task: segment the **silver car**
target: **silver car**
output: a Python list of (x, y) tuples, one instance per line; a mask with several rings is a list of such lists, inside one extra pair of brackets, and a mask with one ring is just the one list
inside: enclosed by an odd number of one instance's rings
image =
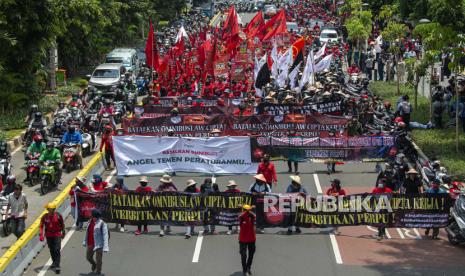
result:
[(118, 85), (121, 78), (121, 75), (125, 75), (126, 70), (123, 64), (109, 63), (99, 65), (93, 72), (92, 75), (88, 75), (89, 81), (89, 87), (95, 87), (96, 90), (105, 91), (109, 91), (117, 88)]

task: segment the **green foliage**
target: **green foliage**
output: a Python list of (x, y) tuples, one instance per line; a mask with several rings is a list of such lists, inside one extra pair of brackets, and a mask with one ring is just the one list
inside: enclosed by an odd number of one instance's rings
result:
[[(455, 128), (448, 128), (446, 129), (432, 129), (422, 130), (424, 129), (413, 130), (411, 135), (415, 142), (429, 158), (436, 158), (440, 159), (451, 174), (465, 181), (465, 173), (463, 169), (465, 166), (465, 161), (462, 154), (455, 153)], [(370, 82), (370, 88), (373, 92), (394, 104), (395, 104), (399, 96), (396, 95), (397, 86), (394, 82), (389, 83), (385, 82)], [(425, 97), (418, 95), (418, 108), (413, 111), (412, 116), (412, 121), (416, 121), (422, 123), (428, 122), (429, 118), (429, 100)], [(401, 85), (401, 95), (408, 94), (411, 100), (414, 96), (414, 88), (410, 85)], [(465, 151), (465, 134), (460, 135), (459, 145), (461, 152)], [(446, 114), (442, 121), (447, 121), (454, 118), (449, 118)]]

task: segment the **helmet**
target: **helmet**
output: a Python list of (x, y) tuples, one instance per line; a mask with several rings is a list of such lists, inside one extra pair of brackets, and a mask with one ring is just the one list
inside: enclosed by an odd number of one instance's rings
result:
[(394, 120), (395, 123), (398, 123), (403, 122), (403, 119), (400, 117), (396, 117)]
[(55, 146), (54, 142), (50, 141), (48, 141), (46, 145), (47, 148), (53, 148)]
[(42, 137), (41, 135), (36, 135), (33, 137), (33, 141), (36, 142), (41, 142), (43, 138)]
[(6, 179), (7, 186), (8, 185), (14, 184), (16, 183), (16, 179), (15, 175), (9, 175)]
[(449, 184), (453, 181), (451, 181), (451, 177), (447, 175), (446, 175), (442, 177), (442, 181), (446, 184)]
[(57, 207), (56, 203), (51, 202), (51, 203), (46, 204), (45, 208), (48, 209), (56, 209)]
[(398, 125), (400, 128), (405, 128), (406, 126), (407, 125), (403, 122), (399, 122)]
[(63, 101), (59, 101), (58, 106), (64, 106), (66, 103)]
[(87, 181), (86, 177), (82, 176), (77, 176), (76, 179), (76, 184), (83, 184)]
[(68, 127), (68, 131), (70, 132), (74, 132), (75, 130), (75, 126), (71, 125)]
[(42, 113), (41, 112), (37, 112), (34, 114), (34, 118), (38, 120), (41, 119), (42, 119)]

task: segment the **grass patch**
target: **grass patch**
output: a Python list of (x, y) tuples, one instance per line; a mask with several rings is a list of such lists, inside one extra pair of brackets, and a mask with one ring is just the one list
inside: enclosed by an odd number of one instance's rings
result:
[[(451, 176), (461, 180), (465, 180), (465, 161), (464, 157), (465, 147), (465, 136), (461, 132), (459, 139), (459, 153), (456, 153), (455, 136), (455, 128), (437, 129), (430, 129), (426, 130), (420, 129), (416, 129), (412, 131), (411, 136), (415, 142), (430, 159), (438, 158), (447, 169)], [(396, 84), (395, 82), (371, 82), (370, 89), (376, 94), (391, 102), (394, 108), (398, 98)], [(412, 121), (417, 121), (421, 123), (428, 123), (430, 111), (429, 104), (429, 99), (418, 94), (418, 107), (412, 112)], [(410, 98), (410, 102), (414, 105), (414, 87), (400, 84), (401, 95), (407, 94)], [(451, 119), (445, 114), (443, 120), (445, 122)]]
[(12, 129), (14, 130), (10, 130), (6, 131), (4, 135), (5, 135), (4, 139), (6, 140), (10, 140), (17, 136), (18, 136), (25, 130), (23, 129)]

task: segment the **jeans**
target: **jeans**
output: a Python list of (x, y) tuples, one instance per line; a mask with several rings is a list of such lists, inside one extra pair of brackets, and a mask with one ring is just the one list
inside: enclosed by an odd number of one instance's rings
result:
[(204, 225), (204, 233), (213, 233), (215, 230), (215, 225)]
[(10, 224), (12, 232), (17, 238), (18, 239), (20, 238), (25, 231), (25, 219), (23, 218), (11, 218), (10, 220)]
[(52, 266), (58, 267), (59, 269), (60, 265), (60, 259), (61, 253), (60, 255), (61, 246), (61, 242), (62, 238), (60, 237), (47, 237), (47, 243), (49, 248), (52, 261)]
[[(242, 269), (244, 273), (250, 270), (253, 261), (253, 257), (256, 249), (255, 242), (247, 243), (246, 243), (239, 242), (240, 248), (241, 261), (242, 265)], [(248, 251), (248, 256), (247, 253), (247, 249)]]
[(194, 226), (187, 226), (186, 229), (186, 235), (192, 235), (194, 232)]
[[(97, 273), (101, 273), (102, 267), (102, 265), (103, 249), (101, 248), (94, 251), (92, 247), (87, 247), (86, 257), (88, 261), (92, 266), (92, 271), (94, 271)], [(95, 254), (95, 261), (94, 259), (94, 252)]]
[(288, 167), (288, 171), (291, 172), (292, 172), (292, 163), (294, 163), (295, 172), (298, 172), (298, 162), (296, 161), (288, 161), (290, 160), (287, 161)]

